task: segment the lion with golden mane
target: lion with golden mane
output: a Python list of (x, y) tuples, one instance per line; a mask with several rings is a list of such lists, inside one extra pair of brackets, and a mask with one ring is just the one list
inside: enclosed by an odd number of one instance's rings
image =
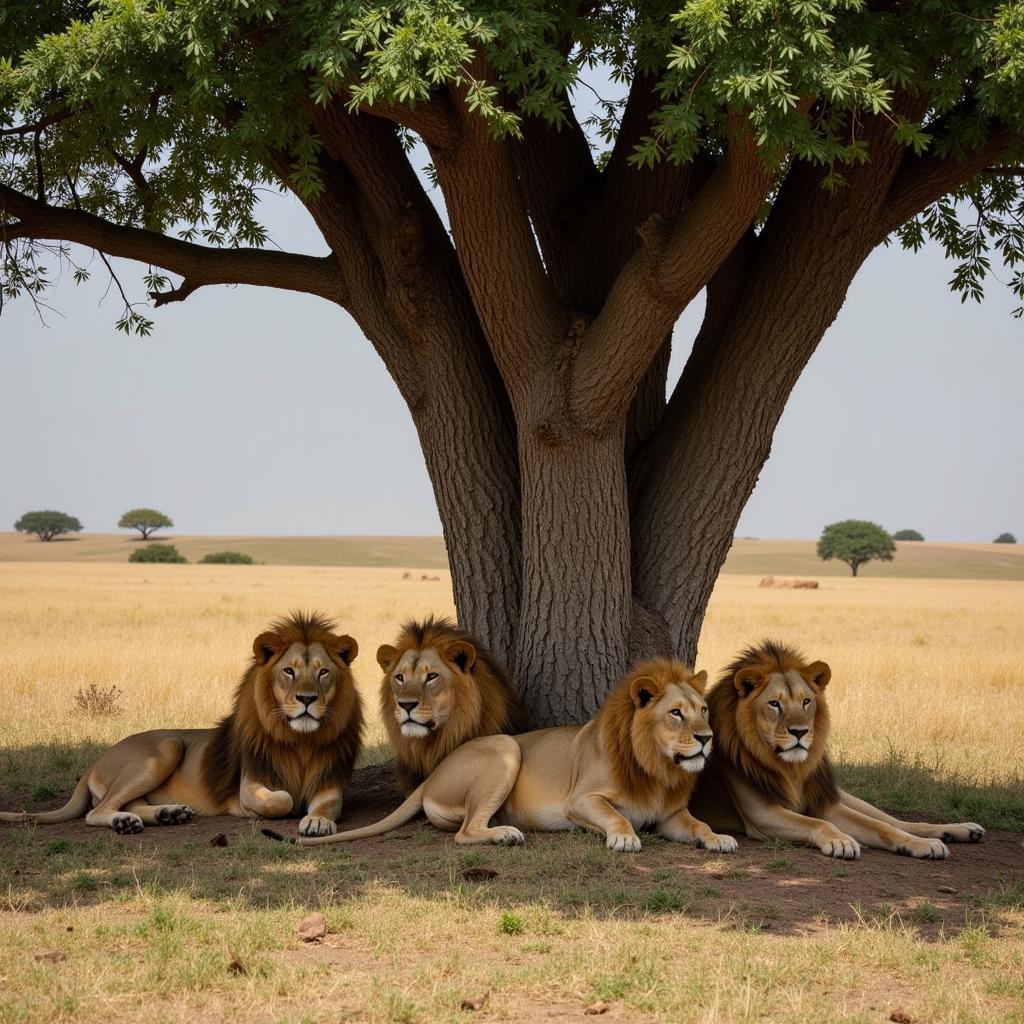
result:
[[(707, 673), (694, 673), (677, 661), (658, 658), (638, 664), (614, 689), (595, 718), (585, 725), (543, 729), (516, 736), (498, 735), (472, 740), (453, 752), (394, 812), (375, 825), (318, 838), (286, 839), (304, 846), (343, 842), (381, 834), (407, 823), (422, 810), (437, 828), (454, 832), (456, 844), (522, 843), (523, 829), (560, 830), (582, 827), (605, 835), (607, 847), (619, 851), (639, 851), (641, 844), (635, 829), (653, 825), (661, 835), (676, 842), (692, 843), (717, 852), (733, 852), (737, 845), (733, 837), (718, 835), (688, 812), (689, 797), (710, 750), (712, 737), (702, 693)], [(286, 838), (264, 829), (273, 838)]]
[(411, 793), (452, 751), (473, 738), (513, 732), (521, 718), (519, 704), (506, 675), (492, 655), (468, 632), (458, 629), (450, 620), (430, 617), (421, 622), (411, 621), (404, 624), (394, 645), (381, 645), (376, 658), (384, 674), (379, 690), (380, 710), (395, 756), (395, 772), (403, 793)]
[(694, 811), (719, 829), (761, 839), (775, 838), (812, 845), (828, 856), (846, 859), (859, 858), (861, 845), (920, 858), (947, 858), (946, 842), (980, 841), (985, 829), (974, 823), (946, 824), (909, 823), (897, 819), (838, 788), (826, 750), (830, 725), (826, 688), (832, 675), (829, 666), (821, 661), (808, 662), (790, 647), (768, 640), (741, 653), (708, 694), (710, 721), (716, 737), (715, 751), (694, 796)]
[(155, 730), (132, 735), (113, 746), (83, 775), (65, 807), (44, 813), (2, 813), (0, 821), (62, 823), (84, 815), (87, 825), (109, 827), (121, 834), (137, 833), (147, 825), (185, 823), (197, 814), (279, 818), (303, 812), (299, 834), (312, 836), (333, 834), (361, 741), (362, 707), (349, 666), (359, 650), (352, 637), (337, 634), (332, 623), (320, 614), (295, 614), (276, 622), (253, 642), (253, 659), (237, 687), (232, 711), (213, 729)]

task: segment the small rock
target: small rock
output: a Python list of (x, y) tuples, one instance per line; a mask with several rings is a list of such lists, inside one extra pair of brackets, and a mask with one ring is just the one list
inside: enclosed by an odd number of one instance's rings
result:
[(952, 886), (948, 885), (941, 885), (937, 887), (937, 891), (941, 893), (948, 894), (958, 894), (958, 889)]
[(74, 931), (74, 927), (73, 925), (70, 925), (66, 926), (66, 931), (68, 932), (72, 932)]
[(65, 952), (59, 950), (51, 949), (49, 950), (44, 950), (34, 954), (35, 961), (54, 963), (65, 961), (69, 958)]
[(223, 833), (218, 833), (209, 840), (209, 845), (212, 847), (226, 847), (229, 845), (227, 836)]
[(892, 1012), (889, 1017), (889, 1021), (895, 1024), (916, 1024), (911, 1016), (901, 1009), (897, 1009)]
[(488, 992), (484, 994), (469, 998), (463, 999), (461, 1003), (461, 1010), (477, 1011), (483, 1008), (487, 1001), (488, 997)]
[(305, 917), (298, 925), (298, 937), (305, 942), (319, 942), (327, 933), (326, 919), (322, 913), (316, 912)]
[(611, 1009), (611, 1005), (609, 1003), (602, 1001), (597, 1001), (583, 1008), (586, 1015), (600, 1015), (606, 1013)]
[(471, 880), (491, 879), (497, 877), (499, 873), (495, 870), (484, 866), (472, 866), (467, 868), (462, 872), (462, 876), (466, 879)]
[(227, 967), (228, 972), (239, 975), (247, 975), (247, 970), (243, 963), (236, 957), (233, 957)]

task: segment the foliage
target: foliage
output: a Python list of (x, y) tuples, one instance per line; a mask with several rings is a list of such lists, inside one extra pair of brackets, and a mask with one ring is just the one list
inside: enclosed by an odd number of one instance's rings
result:
[(818, 556), (826, 561), (835, 558), (849, 565), (853, 576), (857, 576), (859, 567), (871, 560), (892, 561), (895, 550), (893, 539), (882, 527), (869, 521), (855, 520), (846, 520), (827, 525), (824, 529), (817, 547)]
[(138, 563), (186, 563), (187, 559), (180, 553), (174, 545), (161, 543), (153, 543), (134, 549), (129, 557), (129, 562)]
[(114, 717), (123, 713), (118, 701), (124, 693), (117, 686), (113, 685), (108, 689), (99, 688), (95, 682), (84, 688), (79, 688), (74, 697), (76, 709), (87, 717)]
[(1007, 532), (1003, 532), (994, 539), (993, 543), (1008, 544), (1016, 544), (1017, 542), (1016, 537), (1011, 533)]
[(924, 541), (925, 537), (919, 531), (912, 529), (903, 529), (892, 534), (892, 539), (896, 541)]
[[(825, 188), (842, 190), (846, 168), (871, 160), (870, 147), (859, 129), (865, 114), (886, 112), (895, 138), (915, 153), (957, 157), (975, 151), (997, 127), (1021, 136), (1024, 109), (1017, 99), (1024, 80), (1024, 10), (1019, 2), (934, 0), (914, 5), (869, 4), (866, 0), (700, 0), (689, 3), (555, 5), (538, 0), (510, 6), (486, 0), (408, 0), (386, 5), (368, 0), (177, 0), (172, 5), (159, 0), (7, 0), (0, 12), (0, 131), (0, 182), (59, 206), (222, 246), (262, 245), (268, 237), (255, 212), (259, 188), (283, 180), (307, 198), (324, 189), (319, 163), (322, 141), (310, 124), (309, 103), (325, 105), (339, 98), (353, 110), (387, 102), (414, 108), (444, 86), (459, 90), (496, 135), (517, 136), (527, 116), (562, 124), (572, 92), (608, 74), (621, 83), (643, 74), (657, 76), (659, 103), (631, 157), (638, 166), (718, 155), (737, 115), (746, 118), (768, 162), (806, 161), (826, 168)], [(1013, 290), (1024, 296), (1024, 206), (1018, 177), (980, 175), (899, 229), (899, 242), (916, 250), (929, 237), (940, 242), (957, 265), (952, 284), (965, 298), (978, 298), (994, 260), (1008, 266)], [(56, 277), (50, 261), (72, 261), (66, 245), (8, 237), (2, 267), (2, 296), (39, 295)], [(621, 103), (599, 99), (591, 124), (597, 149), (611, 146), (620, 124)], [(153, 323), (126, 298), (118, 328), (145, 335)], [(898, 94), (920, 98), (907, 116), (893, 98)], [(147, 287), (166, 291), (167, 277), (150, 270)], [(88, 277), (89, 267), (73, 265), (75, 279)]]
[(170, 528), (174, 525), (171, 519), (163, 513), (153, 509), (145, 508), (140, 508), (127, 511), (123, 514), (118, 523), (118, 527), (124, 529), (133, 529), (140, 532), (142, 539), (148, 539), (151, 533), (160, 528)]
[(254, 564), (254, 559), (249, 555), (235, 551), (224, 551), (220, 552), (209, 553), (199, 560), (201, 564), (244, 564), (249, 565)]
[(62, 512), (51, 510), (30, 511), (21, 516), (14, 525), (15, 531), (36, 534), (41, 541), (51, 541), (54, 537), (71, 532), (80, 532), (83, 528), (79, 520), (75, 517)]

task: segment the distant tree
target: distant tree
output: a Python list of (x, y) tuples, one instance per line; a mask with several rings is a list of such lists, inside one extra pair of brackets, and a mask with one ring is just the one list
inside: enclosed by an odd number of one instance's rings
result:
[(919, 531), (912, 529), (903, 529), (892, 534), (892, 539), (896, 541), (925, 541), (924, 537)]
[(1007, 532), (1003, 532), (994, 539), (993, 543), (1008, 544), (1016, 544), (1017, 542), (1016, 537), (1011, 533)]
[(857, 576), (859, 567), (870, 560), (892, 561), (895, 550), (893, 538), (880, 526), (869, 521), (845, 520), (826, 526), (818, 543), (817, 554), (824, 560), (838, 559), (849, 565), (853, 576)]
[(223, 551), (206, 554), (200, 561), (203, 564), (254, 564), (254, 559), (249, 555), (235, 551)]
[(171, 519), (163, 513), (153, 509), (141, 508), (131, 510), (123, 514), (118, 524), (119, 528), (138, 530), (144, 540), (149, 538), (150, 534), (160, 528), (170, 528), (174, 525)]
[(140, 563), (187, 563), (187, 559), (180, 553), (173, 544), (153, 543), (134, 550), (129, 557), (129, 562)]
[(66, 533), (82, 531), (83, 527), (78, 518), (58, 511), (50, 510), (26, 512), (14, 525), (15, 531), (36, 534), (41, 541), (49, 542), (55, 537)]

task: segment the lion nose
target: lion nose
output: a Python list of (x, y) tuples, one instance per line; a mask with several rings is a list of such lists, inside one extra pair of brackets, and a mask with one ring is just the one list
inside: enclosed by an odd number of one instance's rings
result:
[(401, 708), (408, 713), (410, 712), (418, 705), (419, 701), (415, 700), (399, 700), (398, 703)]
[(694, 738), (699, 742), (703, 749), (712, 738), (713, 734), (709, 732), (708, 733), (698, 734), (694, 734)]
[(790, 734), (799, 740), (809, 732), (809, 728), (789, 728), (788, 731)]
[(297, 693), (295, 698), (308, 708), (317, 698), (317, 694), (311, 694)]

